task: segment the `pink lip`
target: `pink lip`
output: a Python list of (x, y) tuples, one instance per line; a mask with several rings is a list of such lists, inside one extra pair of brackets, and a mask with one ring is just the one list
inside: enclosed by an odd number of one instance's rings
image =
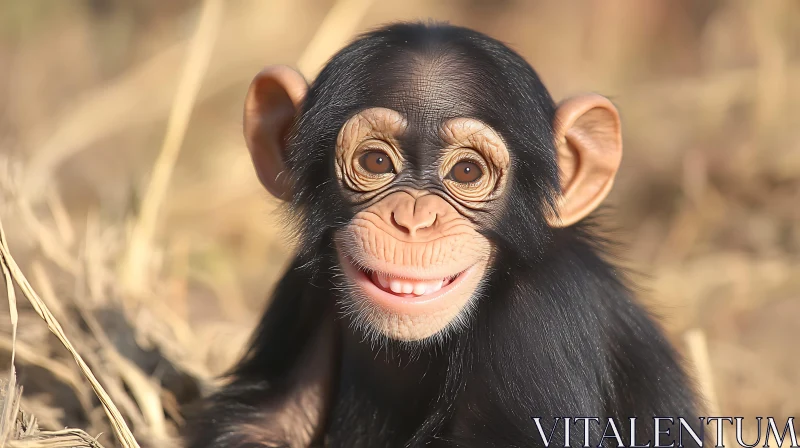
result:
[(374, 283), (363, 271), (359, 269), (345, 256), (340, 256), (345, 273), (362, 289), (367, 297), (381, 307), (404, 314), (418, 314), (427, 312), (431, 305), (455, 289), (469, 277), (474, 272), (474, 265), (462, 272), (448, 284), (437, 291), (432, 293), (418, 296), (411, 294), (397, 294), (385, 291)]

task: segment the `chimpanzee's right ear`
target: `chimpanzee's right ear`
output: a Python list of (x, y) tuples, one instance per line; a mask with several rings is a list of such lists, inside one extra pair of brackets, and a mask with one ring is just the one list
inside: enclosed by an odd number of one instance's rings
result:
[(288, 133), (299, 110), (309, 85), (301, 74), (286, 66), (270, 66), (263, 69), (252, 81), (246, 98), (244, 112), (244, 136), (260, 181), (269, 192), (277, 198), (287, 200), (290, 193), (289, 176), (282, 174), (285, 167), (284, 162)]

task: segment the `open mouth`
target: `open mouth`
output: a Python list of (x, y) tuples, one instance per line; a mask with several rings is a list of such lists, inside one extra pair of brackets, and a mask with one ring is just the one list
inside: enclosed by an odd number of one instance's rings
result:
[(342, 265), (346, 275), (361, 289), (370, 300), (390, 309), (401, 307), (407, 311), (411, 311), (405, 307), (411, 305), (421, 305), (435, 301), (457, 288), (475, 270), (473, 266), (455, 274), (439, 278), (416, 279), (384, 272), (379, 272), (357, 267), (348, 256), (341, 256)]
[(393, 294), (402, 297), (412, 298), (424, 296), (436, 293), (446, 287), (463, 274), (463, 272), (450, 276), (438, 279), (430, 280), (418, 280), (392, 276), (388, 274), (377, 272), (370, 273), (363, 270), (360, 270), (373, 284), (385, 292)]

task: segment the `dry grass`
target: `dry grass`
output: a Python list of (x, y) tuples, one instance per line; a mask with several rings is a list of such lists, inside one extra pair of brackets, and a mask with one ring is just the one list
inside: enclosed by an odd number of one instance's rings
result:
[(327, 56), (356, 32), (390, 20), (432, 17), (471, 26), (511, 43), (534, 64), (557, 98), (586, 89), (608, 94), (620, 106), (626, 130), (626, 158), (612, 200), (621, 258), (636, 269), (643, 300), (661, 315), (677, 346), (689, 356), (712, 409), (724, 415), (785, 417), (800, 414), (800, 361), (793, 355), (800, 304), (800, 69), (800, 6), (791, 0), (737, 1), (711, 5), (681, 0), (651, 0), (617, 8), (599, 0), (537, 4), (520, 1), (374, 2), (367, 0), (315, 1), (205, 0), (201, 1), (56, 3), (32, 0), (0, 3), (0, 69), (0, 207), (2, 268), (11, 313), (0, 321), (0, 365), (8, 367), (0, 412), (0, 447), (177, 446), (186, 406), (218, 385), (215, 378), (237, 358), (269, 290), (291, 252), (272, 213), (275, 205), (260, 192), (240, 135), (240, 106), (248, 81), (264, 63), (289, 63), (312, 77)]
[[(1, 415), (4, 420), (0, 424), (0, 443), (4, 444), (11, 433), (20, 434), (14, 427), (13, 422), (17, 420), (18, 410), (18, 389), (16, 385), (15, 359), (16, 353), (16, 339), (18, 315), (16, 304), (15, 284), (19, 287), (32, 306), (34, 310), (47, 324), (49, 330), (54, 333), (59, 340), (72, 355), (80, 370), (92, 387), (111, 423), (115, 434), (125, 448), (139, 448), (125, 421), (108, 394), (72, 344), (59, 323), (22, 273), (11, 254), (7, 244), (6, 235), (0, 222), (0, 260), (8, 295), (12, 329), (11, 346), (11, 359), (9, 376), (5, 397), (16, 397), (4, 401)], [(14, 436), (12, 440), (19, 438)]]

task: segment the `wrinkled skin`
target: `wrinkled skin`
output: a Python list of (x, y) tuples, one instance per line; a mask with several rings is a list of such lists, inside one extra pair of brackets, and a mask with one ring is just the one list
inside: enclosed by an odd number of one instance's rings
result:
[[(404, 134), (408, 131), (408, 120), (400, 113), (386, 108), (370, 108), (356, 114), (345, 123), (340, 132), (336, 148), (336, 174), (349, 201), (360, 206), (348, 225), (336, 232), (336, 239), (340, 262), (350, 291), (350, 305), (365, 327), (394, 340), (412, 341), (425, 339), (465, 320), (469, 304), (477, 296), (478, 286), (485, 276), (492, 250), (491, 242), (477, 231), (469, 217), (502, 196), (509, 165), (509, 155), (504, 143), (492, 129), (477, 120), (462, 118), (443, 122), (439, 131), (441, 146), (438, 156), (426, 170), (437, 175), (436, 181), (446, 188), (425, 190), (397, 183), (412, 167), (406, 156), (410, 151), (403, 149)], [(373, 167), (378, 173), (369, 172), (364, 156), (376, 158), (384, 165)], [(461, 168), (461, 180), (469, 173), (471, 182), (459, 182), (452, 176), (453, 170)]]

